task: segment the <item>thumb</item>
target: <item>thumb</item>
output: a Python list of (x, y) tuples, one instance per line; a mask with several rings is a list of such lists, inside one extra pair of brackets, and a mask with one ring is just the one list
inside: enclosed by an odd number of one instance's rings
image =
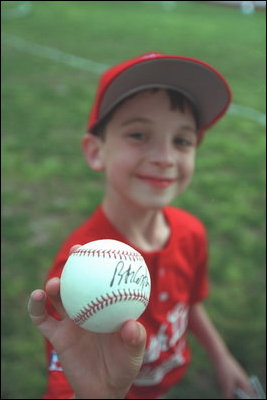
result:
[(139, 357), (142, 359), (145, 348), (146, 342), (146, 331), (143, 325), (140, 323), (134, 320), (128, 320), (122, 327), (120, 333), (122, 340), (127, 348), (128, 348), (129, 354), (134, 357)]

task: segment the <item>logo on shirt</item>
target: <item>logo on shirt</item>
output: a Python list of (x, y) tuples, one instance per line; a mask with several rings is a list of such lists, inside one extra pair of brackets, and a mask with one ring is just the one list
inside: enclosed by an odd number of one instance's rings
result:
[[(184, 335), (185, 334), (188, 322), (188, 313), (189, 307), (182, 303), (178, 303), (167, 315), (167, 321), (165, 324), (161, 324), (157, 333), (151, 336), (148, 346), (145, 352), (144, 363), (136, 380), (135, 379), (135, 384), (143, 386), (151, 386), (159, 383), (169, 371), (185, 364), (186, 360), (184, 356), (184, 352), (186, 345), (186, 341)], [(155, 368), (148, 364), (160, 360), (162, 353), (169, 351), (171, 348), (170, 357)]]
[(52, 349), (51, 353), (49, 365), (48, 370), (51, 371), (63, 371), (63, 370), (59, 361), (59, 359), (57, 353), (53, 350)]

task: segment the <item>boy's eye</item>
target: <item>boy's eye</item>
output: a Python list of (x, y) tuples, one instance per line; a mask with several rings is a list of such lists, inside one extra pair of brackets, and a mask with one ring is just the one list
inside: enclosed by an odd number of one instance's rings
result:
[(174, 143), (176, 146), (183, 147), (188, 147), (193, 145), (193, 144), (192, 140), (191, 140), (187, 138), (181, 137), (179, 137), (174, 139)]
[(129, 136), (131, 138), (135, 140), (139, 140), (138, 141), (144, 140), (145, 136), (143, 133), (139, 132), (132, 132), (134, 133), (130, 133)]

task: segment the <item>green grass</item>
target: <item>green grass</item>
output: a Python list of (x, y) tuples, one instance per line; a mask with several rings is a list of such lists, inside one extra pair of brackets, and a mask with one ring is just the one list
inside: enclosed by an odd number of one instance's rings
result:
[[(103, 192), (102, 177), (88, 169), (82, 156), (80, 143), (85, 127), (98, 76), (94, 74), (18, 50), (3, 43), (2, 74), (2, 229), (2, 398), (39, 398), (44, 391), (46, 374), (42, 338), (32, 326), (25, 311), (30, 290), (41, 286), (55, 254), (63, 239), (88, 216), (100, 201)], [(164, 11), (160, 4), (136, 2), (73, 2), (41, 2), (32, 2), (32, 11), (22, 18), (2, 19), (2, 31), (41, 45), (54, 48), (107, 65), (144, 52), (153, 50), (199, 58), (215, 66), (225, 75), (233, 89), (234, 103), (265, 112), (265, 12), (257, 12), (249, 16), (242, 15), (239, 9), (211, 6), (203, 2), (181, 2), (170, 12)], [(242, 115), (229, 115), (210, 131), (199, 150), (196, 173), (190, 188), (174, 203), (196, 214), (207, 225), (210, 242), (210, 261), (211, 293), (206, 303), (209, 312), (233, 352), (250, 374), (257, 374), (265, 384), (265, 129)], [(203, 351), (192, 341), (194, 356), (192, 365), (185, 380), (171, 391), (169, 398), (220, 398), (213, 370)], [(5, 0), (0, 4), (3, 12), (11, 5)]]

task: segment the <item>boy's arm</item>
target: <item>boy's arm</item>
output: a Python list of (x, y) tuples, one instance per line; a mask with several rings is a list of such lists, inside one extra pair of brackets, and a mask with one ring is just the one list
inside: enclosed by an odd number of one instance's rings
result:
[(203, 306), (199, 303), (192, 305), (189, 316), (189, 329), (197, 338), (206, 350), (210, 357), (214, 365), (218, 378), (219, 383), (223, 390), (224, 398), (235, 398), (234, 393), (237, 387), (239, 387), (247, 393), (253, 395), (253, 394), (248, 377), (243, 369), (231, 354), (219, 333), (208, 316)]

